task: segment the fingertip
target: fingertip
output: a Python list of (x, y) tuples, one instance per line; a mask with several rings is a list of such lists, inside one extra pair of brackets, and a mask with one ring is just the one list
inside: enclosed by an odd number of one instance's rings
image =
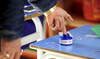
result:
[(69, 15), (65, 17), (68, 21), (74, 21), (72, 17)]
[(63, 34), (67, 35), (67, 32), (65, 31), (63, 31)]
[(62, 31), (64, 35), (65, 34), (66, 35), (67, 34), (66, 27), (64, 27)]
[(70, 16), (71, 21), (73, 21), (75, 20), (71, 17)]
[(64, 32), (65, 35), (67, 35), (67, 32)]

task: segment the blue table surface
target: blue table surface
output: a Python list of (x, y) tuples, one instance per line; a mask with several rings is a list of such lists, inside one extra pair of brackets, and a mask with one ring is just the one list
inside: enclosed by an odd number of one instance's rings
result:
[(59, 44), (59, 37), (61, 36), (58, 35), (48, 38), (44, 40), (42, 40), (38, 42), (32, 43), (31, 45), (40, 47), (44, 48), (58, 51), (63, 52), (74, 54), (84, 56), (93, 58), (100, 59), (100, 39), (97, 37), (91, 37), (92, 34), (92, 36), (95, 35), (91, 29), (90, 28), (94, 26), (86, 25), (78, 28), (72, 29), (74, 30), (69, 31), (73, 36), (73, 44), (70, 46), (64, 46)]

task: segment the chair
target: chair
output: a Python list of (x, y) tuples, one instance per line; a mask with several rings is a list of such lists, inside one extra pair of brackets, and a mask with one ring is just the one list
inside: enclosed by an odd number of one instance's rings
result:
[[(30, 19), (32, 19), (32, 20), (34, 23), (36, 28), (36, 32), (28, 35), (21, 38), (21, 46), (23, 47), (24, 45), (24, 48), (27, 44), (28, 45), (33, 42), (38, 41), (39, 41), (45, 38), (45, 34), (43, 28), (43, 26), (38, 16), (40, 16), (44, 14), (39, 14), (35, 11), (33, 12), (27, 12), (29, 13), (25, 12), (25, 17), (24, 21), (26, 21)], [(42, 51), (38, 50), (37, 49), (37, 54), (44, 53)], [(45, 23), (45, 22), (44, 21), (44, 23)]]
[[(43, 33), (44, 31), (43, 31), (43, 27), (42, 24), (38, 16), (40, 16), (41, 14), (37, 14), (37, 12), (34, 9), (32, 9), (32, 6), (30, 4), (27, 3), (26, 5), (24, 6), (24, 14), (25, 14), (25, 18), (24, 21), (26, 21), (32, 19), (33, 22), (34, 22), (35, 25), (36, 31), (35, 33), (29, 34), (29, 35), (22, 37), (22, 40), (21, 40), (21, 46), (24, 46), (25, 45), (35, 41), (41, 40), (44, 39), (44, 33)], [(29, 10), (27, 11), (27, 7), (28, 9), (30, 8), (30, 6), (31, 6), (31, 9), (30, 10), (34, 10), (34, 11), (28, 12)], [(25, 9), (27, 12), (25, 12)], [(29, 8), (28, 8), (29, 7)]]
[(21, 46), (28, 44), (32, 42), (37, 41), (44, 39), (44, 32), (43, 34), (44, 30), (43, 32), (43, 27), (39, 18), (38, 17), (33, 17), (35, 18), (32, 18), (33, 23), (34, 22), (36, 28), (36, 32), (31, 34), (24, 37), (23, 36), (21, 41), (22, 45)]

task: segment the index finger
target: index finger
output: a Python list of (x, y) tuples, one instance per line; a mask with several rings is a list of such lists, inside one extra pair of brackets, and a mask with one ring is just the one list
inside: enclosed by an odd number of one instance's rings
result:
[(62, 31), (64, 35), (65, 34), (66, 35), (67, 34), (65, 24), (64, 27)]
[(63, 16), (60, 21), (61, 29), (61, 30), (63, 34), (67, 34), (65, 25)]

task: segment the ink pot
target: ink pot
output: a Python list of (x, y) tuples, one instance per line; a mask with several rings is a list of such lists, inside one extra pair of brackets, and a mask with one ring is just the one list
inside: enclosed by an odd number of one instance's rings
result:
[(67, 46), (72, 45), (72, 35), (71, 37), (68, 33), (67, 35), (64, 34), (60, 37), (59, 42), (61, 45), (66, 45)]

